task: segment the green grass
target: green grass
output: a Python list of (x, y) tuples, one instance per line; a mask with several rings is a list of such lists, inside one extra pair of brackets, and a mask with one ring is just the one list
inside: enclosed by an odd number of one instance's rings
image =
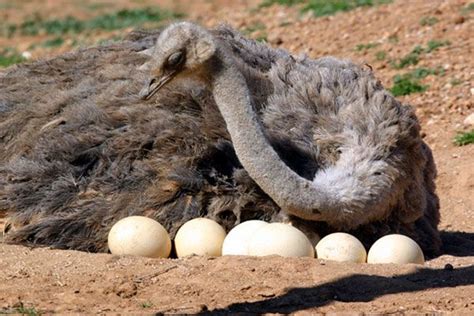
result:
[(62, 37), (54, 37), (56, 38), (49, 39), (45, 41), (40, 45), (43, 47), (57, 47), (63, 45), (65, 41), (64, 40)]
[(431, 68), (420, 67), (415, 69), (409, 73), (412, 78), (417, 79), (422, 79), (430, 75), (438, 75), (442, 76), (445, 74), (445, 70), (444, 69), (440, 67), (435, 69)]
[(266, 33), (262, 33), (257, 36), (255, 38), (256, 41), (264, 42), (268, 42), (268, 35)]
[(450, 45), (450, 42), (446, 40), (445, 41), (435, 40), (431, 40), (427, 43), (427, 47), (425, 51), (427, 53), (431, 53), (429, 52), (435, 51), (440, 47), (446, 46)]
[(114, 36), (107, 38), (98, 40), (96, 43), (98, 45), (104, 45), (120, 41), (124, 38), (123, 37), (118, 35), (114, 35)]
[(381, 61), (385, 60), (387, 55), (388, 54), (384, 51), (379, 51), (375, 53), (376, 60)]
[(304, 0), (264, 0), (260, 5), (260, 7), (267, 7), (276, 4), (288, 6), (292, 6), (298, 4), (300, 4), (304, 2)]
[(257, 31), (262, 31), (266, 29), (266, 27), (263, 23), (259, 22), (258, 21), (257, 23), (250, 25), (241, 29), (241, 32), (246, 35), (249, 35)]
[(432, 26), (440, 21), (435, 17), (429, 16), (425, 16), (420, 19), (420, 25), (423, 26)]
[(143, 8), (145, 9), (121, 10), (111, 14), (106, 14), (93, 19), (86, 23), (86, 28), (93, 29), (113, 30), (136, 26), (140, 26), (148, 22), (159, 22), (169, 18), (176, 18), (182, 16), (174, 13), (155, 8)]
[(95, 3), (87, 4), (86, 7), (88, 10), (95, 11), (107, 8), (107, 7), (111, 5), (109, 3), (97, 2)]
[(32, 17), (17, 25), (13, 24), (3, 26), (1, 34), (11, 37), (14, 34), (18, 33), (22, 35), (33, 36), (40, 34), (57, 35), (83, 33), (81, 32), (92, 30), (105, 30), (109, 31), (131, 27), (137, 27), (142, 26), (146, 23), (152, 23), (160, 22), (166, 19), (183, 17), (182, 15), (165, 10), (156, 7), (152, 8), (148, 8), (132, 9), (126, 9), (107, 14), (100, 15), (89, 20), (80, 20), (74, 17), (68, 17), (61, 19), (51, 19), (45, 20), (39, 16)]
[(365, 44), (360, 44), (356, 45), (355, 50), (358, 51), (368, 50), (372, 48), (376, 47), (380, 45), (379, 43), (369, 43)]
[(32, 316), (37, 316), (42, 314), (33, 307), (25, 307), (23, 303), (21, 302), (20, 301), (20, 306), (15, 308), (16, 309), (12, 312), (15, 314), (18, 314)]
[(150, 308), (153, 306), (153, 303), (152, 303), (148, 301), (141, 303), (140, 306), (145, 309)]
[(393, 85), (391, 89), (390, 89), (393, 95), (396, 96), (408, 95), (408, 94), (424, 92), (429, 87), (421, 83), (420, 80), (425, 78), (430, 75), (444, 75), (445, 71), (441, 67), (436, 69), (430, 68), (421, 67), (415, 69), (412, 71), (401, 75), (397, 75), (393, 77)]
[(280, 27), (284, 27), (292, 25), (294, 23), (287, 21), (283, 21), (285, 22), (281, 22), (279, 25)]
[(0, 3), (0, 9), (8, 9), (15, 8), (15, 4), (14, 3), (10, 3), (13, 2), (14, 1), (11, 1), (12, 2), (3, 3)]
[(13, 24), (1, 24), (0, 22), (0, 36), (10, 38), (15, 34), (17, 30), (17, 26)]
[(407, 67), (411, 65), (417, 65), (420, 59), (420, 54), (421, 54), (420, 50), (420, 46), (417, 46), (408, 54), (399, 60), (399, 62), (394, 62), (393, 61), (392, 66), (397, 69), (401, 69)]
[(474, 11), (474, 2), (473, 2), (471, 3), (470, 3), (461, 9), (461, 13), (464, 14), (468, 14), (473, 11)]
[(424, 92), (429, 87), (422, 84), (411, 76), (406, 74), (404, 75), (398, 75), (394, 76), (393, 80), (394, 84), (390, 90), (394, 96), (401, 96), (416, 93)]
[(372, 6), (381, 4), (390, 3), (392, 0), (310, 0), (306, 1), (302, 0), (264, 0), (260, 6), (265, 7), (275, 4), (290, 6), (299, 4), (303, 5), (302, 12), (312, 12), (314, 16), (318, 17), (323, 16), (332, 15), (339, 12), (349, 11), (358, 7), (367, 6)]
[(474, 129), (468, 132), (460, 133), (459, 134), (455, 136), (454, 141), (455, 144), (459, 146), (462, 146), (474, 143)]
[(450, 83), (452, 86), (456, 86), (461, 84), (463, 82), (462, 80), (457, 78), (452, 78), (454, 79), (451, 79)]
[(267, 33), (265, 32), (266, 28), (266, 26), (262, 23), (258, 22), (254, 24), (253, 24), (241, 29), (241, 32), (247, 36), (254, 35), (255, 40), (260, 41), (267, 41)]
[(399, 42), (399, 39), (397, 35), (390, 35), (388, 38), (389, 43), (396, 44)]
[(5, 49), (2, 51), (0, 51), (0, 68), (2, 67), (6, 67), (26, 61), (26, 59), (21, 56), (16, 50), (10, 49)]
[(450, 45), (450, 41), (434, 40), (430, 40), (425, 47), (418, 45), (408, 54), (399, 60), (398, 62), (394, 61), (392, 63), (392, 67), (397, 69), (401, 69), (413, 65), (417, 65), (419, 61), (422, 54), (429, 53), (436, 51), (439, 47)]

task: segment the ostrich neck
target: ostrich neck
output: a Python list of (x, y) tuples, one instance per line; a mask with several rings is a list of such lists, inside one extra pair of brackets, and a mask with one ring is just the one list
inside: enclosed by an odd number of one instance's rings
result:
[(260, 187), (266, 193), (285, 211), (301, 218), (313, 220), (321, 219), (320, 209), (324, 200), (321, 192), (316, 189), (313, 183), (299, 176), (284, 163), (266, 139), (259, 121), (251, 103), (248, 87), (243, 76), (230, 60), (221, 53), (219, 61), (220, 65), (212, 80), (213, 92), (216, 103), (225, 121), (237, 155), (241, 163), (250, 176)]

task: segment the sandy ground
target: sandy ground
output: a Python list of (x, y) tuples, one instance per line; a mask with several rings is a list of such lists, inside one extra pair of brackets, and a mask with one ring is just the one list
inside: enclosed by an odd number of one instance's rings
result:
[[(422, 67), (443, 70), (441, 75), (431, 75), (421, 80), (430, 87), (424, 93), (412, 94), (400, 98), (415, 107), (423, 128), (423, 136), (433, 150), (438, 169), (437, 187), (441, 202), (442, 221), (440, 227), (444, 243), (444, 255), (427, 262), (424, 266), (396, 265), (342, 264), (314, 259), (301, 259), (236, 257), (171, 259), (161, 260), (53, 250), (43, 248), (29, 249), (24, 247), (0, 244), (0, 313), (16, 312), (47, 313), (54, 312), (71, 313), (204, 313), (289, 313), (314, 314), (318, 313), (371, 314), (474, 314), (474, 145), (456, 147), (452, 141), (457, 132), (473, 129), (462, 122), (474, 109), (474, 59), (474, 11), (465, 10), (469, 1), (452, 0), (448, 1), (395, 1), (391, 4), (354, 10), (350, 12), (317, 19), (307, 14), (300, 15), (298, 8), (277, 6), (256, 10), (257, 1), (199, 1), (188, 4), (184, 1), (163, 1), (164, 6), (187, 13), (189, 19), (211, 26), (224, 21), (257, 38), (265, 38), (270, 44), (315, 57), (331, 55), (369, 64), (387, 87), (392, 86), (392, 77)], [(83, 17), (95, 14), (58, 0), (45, 2), (29, 1), (18, 7), (0, 9), (0, 18), (10, 21), (20, 21), (34, 11), (57, 16), (72, 14)], [(390, 66), (390, 60), (398, 60), (407, 54), (417, 45), (426, 46), (429, 40), (450, 41), (447, 45), (421, 56), (418, 65), (396, 70)], [(9, 39), (0, 38), (1, 47), (14, 46), (23, 51), (38, 38), (25, 37)], [(66, 45), (60, 48), (35, 50), (32, 55), (43, 57), (71, 49)], [(109, 5), (115, 7), (144, 5), (157, 2), (151, 1), (117, 1)], [(438, 22), (433, 25), (421, 25), (422, 17), (435, 17)], [(357, 45), (373, 43), (374, 47), (357, 49)], [(386, 54), (384, 59), (377, 58), (381, 50)], [(99, 32), (93, 35), (99, 38), (106, 35)], [(3, 220), (0, 210), (0, 227)]]

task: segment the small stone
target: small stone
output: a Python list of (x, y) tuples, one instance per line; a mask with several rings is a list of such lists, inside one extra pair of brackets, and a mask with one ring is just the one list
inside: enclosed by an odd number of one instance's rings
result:
[(454, 19), (454, 23), (457, 24), (461, 24), (465, 22), (465, 20), (464, 16), (460, 16), (462, 15), (455, 17)]
[(25, 51), (23, 52), (22, 52), (21, 56), (25, 59), (31, 59), (32, 55), (29, 51)]
[(444, 270), (450, 271), (454, 270), (454, 268), (452, 264), (448, 263), (444, 266)]
[(463, 122), (464, 125), (469, 126), (474, 126), (474, 113), (472, 113), (466, 117)]
[(276, 35), (277, 36), (268, 36), (268, 42), (271, 44), (277, 45), (281, 45), (283, 42), (282, 38), (280, 36)]

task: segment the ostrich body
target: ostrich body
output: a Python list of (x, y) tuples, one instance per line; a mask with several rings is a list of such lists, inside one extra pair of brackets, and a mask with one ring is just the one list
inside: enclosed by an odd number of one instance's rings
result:
[[(136, 71), (133, 88), (121, 86), (123, 98), (117, 97), (119, 111), (108, 104), (97, 111), (95, 104), (69, 109), (70, 119), (55, 118), (41, 127), (58, 138), (18, 151), (3, 170), (7, 204), (19, 229), (7, 236), (7, 240), (95, 251), (106, 251), (105, 237), (112, 224), (124, 216), (140, 214), (155, 218), (166, 226), (173, 235), (183, 222), (197, 216), (207, 216), (221, 222), (227, 229), (244, 220), (256, 218), (274, 221), (289, 220), (304, 230), (323, 234), (339, 230), (352, 232), (367, 245), (386, 233), (400, 232), (413, 237), (428, 254), (438, 252), (440, 243), (436, 227), (439, 220), (438, 201), (434, 191), (435, 170), (430, 151), (419, 136), (419, 125), (411, 109), (399, 103), (383, 89), (370, 73), (348, 62), (327, 58), (316, 60), (294, 57), (280, 50), (273, 50), (244, 39), (228, 28), (210, 32), (194, 24), (184, 22), (171, 25), (160, 34), (156, 44), (149, 52), (146, 70), (153, 76), (139, 94), (145, 101), (134, 100), (134, 110), (123, 104), (146, 74)], [(41, 173), (47, 163), (64, 168), (61, 180), (54, 187), (32, 177), (32, 171)], [(86, 135), (75, 135), (74, 139), (67, 139), (73, 115), (80, 127), (88, 120)], [(144, 140), (135, 135), (143, 123), (155, 131)], [(34, 189), (39, 202), (21, 200), (26, 188)], [(53, 142), (67, 144), (55, 152), (50, 150)], [(144, 59), (135, 54), (134, 64), (138, 66)], [(152, 110), (148, 117), (136, 107)], [(128, 130), (136, 130), (132, 139), (127, 139)], [(61, 203), (52, 200), (55, 194), (61, 197)], [(19, 146), (17, 141), (6, 144), (11, 147)], [(33, 162), (39, 171), (29, 166)]]

